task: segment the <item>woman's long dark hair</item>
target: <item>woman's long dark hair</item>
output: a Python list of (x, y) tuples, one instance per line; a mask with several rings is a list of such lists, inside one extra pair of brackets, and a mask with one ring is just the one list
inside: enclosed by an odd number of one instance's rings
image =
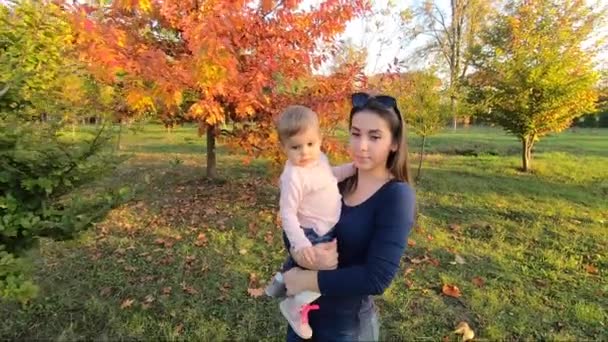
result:
[[(374, 113), (387, 122), (394, 143), (398, 143), (396, 151), (391, 151), (388, 156), (386, 166), (395, 180), (405, 182), (411, 185), (411, 174), (409, 166), (408, 149), (407, 143), (406, 128), (400, 113), (398, 109), (388, 107), (372, 98), (363, 106), (359, 107), (353, 107), (350, 114), (349, 123), (349, 131), (352, 127), (353, 116), (360, 112), (365, 111)], [(343, 195), (350, 193), (357, 188), (358, 172), (353, 176), (348, 178), (340, 184), (340, 189)]]

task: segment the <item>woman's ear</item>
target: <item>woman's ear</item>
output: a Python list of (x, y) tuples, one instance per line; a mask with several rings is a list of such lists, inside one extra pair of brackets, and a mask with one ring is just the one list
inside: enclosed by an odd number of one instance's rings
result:
[(391, 152), (396, 152), (398, 149), (398, 143), (393, 143), (390, 148)]

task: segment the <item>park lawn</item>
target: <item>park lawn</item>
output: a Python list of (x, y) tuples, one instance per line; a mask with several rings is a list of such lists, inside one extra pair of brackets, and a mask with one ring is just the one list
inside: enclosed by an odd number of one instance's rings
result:
[[(426, 159), (417, 193), (420, 216), (396, 280), (378, 301), (382, 322), (382, 340), (458, 340), (452, 332), (459, 321), (467, 321), (479, 339), (504, 340), (539, 339), (564, 340), (608, 340), (608, 130), (579, 130), (542, 139), (535, 150), (532, 175), (519, 173), (519, 143), (513, 138), (492, 127), (445, 132), (429, 139), (430, 156)], [(285, 255), (276, 222), (277, 192), (267, 161), (257, 160), (246, 166), (241, 156), (219, 147), (219, 180), (204, 180), (204, 139), (197, 136), (196, 129), (186, 125), (167, 135), (160, 126), (145, 126), (142, 131), (127, 131), (121, 141), (122, 152), (132, 156), (112, 176), (99, 183), (99, 187), (130, 186), (135, 192), (134, 199), (110, 212), (104, 220), (75, 240), (64, 242), (42, 241), (39, 253), (31, 254), (36, 266), (35, 278), (41, 288), (40, 296), (24, 307), (14, 303), (0, 303), (0, 339), (107, 340), (125, 339), (244, 340), (283, 340), (286, 328), (275, 301), (255, 293), (276, 270)], [(459, 299), (441, 293), (445, 284), (459, 288)], [(411, 137), (412, 151), (417, 150), (418, 138)]]

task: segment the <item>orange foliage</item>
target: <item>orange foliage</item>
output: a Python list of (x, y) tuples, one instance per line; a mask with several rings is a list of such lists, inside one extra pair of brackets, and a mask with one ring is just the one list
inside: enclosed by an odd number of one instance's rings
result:
[[(335, 52), (335, 36), (344, 30), (346, 23), (367, 9), (365, 0), (329, 0), (310, 10), (300, 10), (301, 1), (187, 0), (120, 0), (103, 9), (86, 6), (74, 7), (74, 25), (77, 29), (77, 41), (81, 47), (82, 57), (90, 62), (91, 69), (100, 80), (124, 86), (128, 98), (141, 98), (143, 93), (162, 104), (164, 120), (184, 110), (183, 119), (199, 122), (202, 132), (207, 125), (214, 126), (230, 146), (238, 147), (251, 155), (270, 154), (278, 159), (273, 119), (284, 106), (295, 103), (309, 105), (319, 112), (323, 126), (331, 129), (346, 117), (348, 99), (362, 73), (362, 65), (347, 66), (330, 76), (314, 76), (313, 72)], [(307, 86), (296, 92), (281, 90), (281, 86), (290, 83), (284, 80), (306, 80)], [(187, 104), (183, 102), (185, 92), (194, 95)], [(219, 126), (228, 123), (232, 128), (220, 132)]]

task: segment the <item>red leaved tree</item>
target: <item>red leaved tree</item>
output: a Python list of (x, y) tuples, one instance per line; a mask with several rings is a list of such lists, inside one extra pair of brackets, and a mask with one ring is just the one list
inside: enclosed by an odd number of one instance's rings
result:
[[(369, 8), (364, 0), (329, 0), (314, 8), (301, 9), (302, 1), (188, 0), (117, 0), (106, 6), (74, 6), (74, 24), (78, 29), (77, 41), (82, 48), (82, 58), (88, 60), (91, 68), (100, 80), (121, 85), (127, 94), (128, 103), (135, 108), (156, 108), (164, 121), (191, 120), (199, 123), (199, 132), (207, 136), (207, 177), (216, 176), (215, 137), (223, 138), (227, 144), (245, 151), (251, 156), (264, 155), (277, 156), (277, 143), (273, 119), (285, 105), (295, 103), (307, 104), (318, 110), (324, 127), (333, 127), (346, 116), (345, 101), (356, 85), (362, 66), (346, 66), (329, 76), (316, 76), (312, 74), (336, 52), (335, 36), (344, 30), (346, 22)], [(303, 81), (304, 86), (292, 92), (294, 81)]]

